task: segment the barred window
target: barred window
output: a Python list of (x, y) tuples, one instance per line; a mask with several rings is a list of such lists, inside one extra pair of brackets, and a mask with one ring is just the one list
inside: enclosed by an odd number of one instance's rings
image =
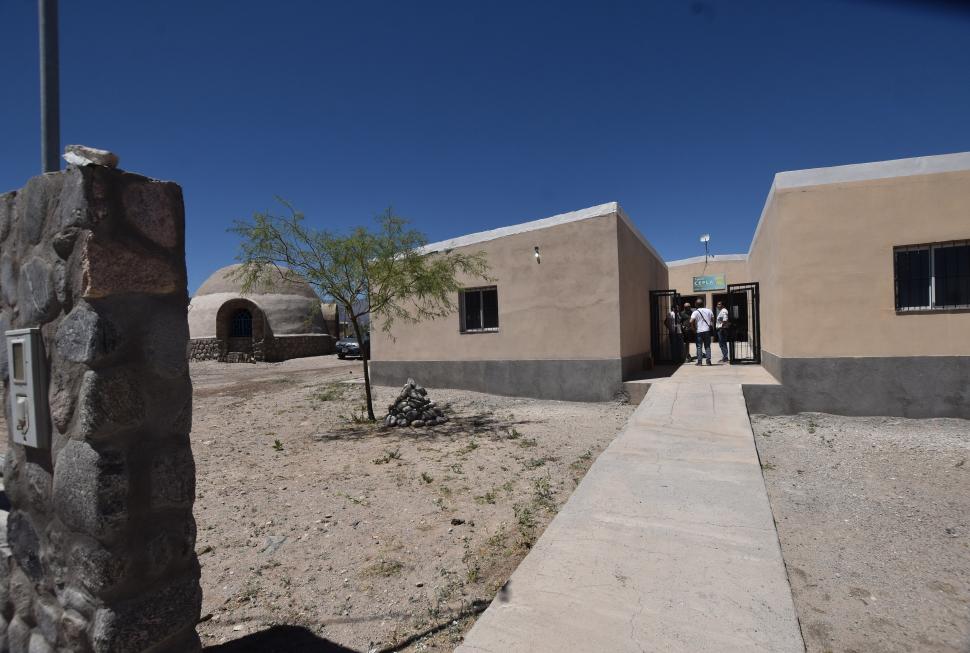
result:
[(232, 315), (230, 325), (230, 337), (252, 337), (252, 314), (246, 309), (239, 309)]
[(956, 308), (970, 308), (970, 241), (959, 241), (939, 244), (898, 247), (894, 249), (895, 291), (895, 305), (897, 311), (911, 311)]
[(498, 330), (498, 312), (497, 287), (492, 287), (473, 288), (460, 291), (459, 298), (460, 329), (461, 333), (493, 332)]

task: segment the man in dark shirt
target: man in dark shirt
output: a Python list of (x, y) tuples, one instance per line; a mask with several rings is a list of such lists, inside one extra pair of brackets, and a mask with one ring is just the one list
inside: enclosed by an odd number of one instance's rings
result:
[(686, 363), (695, 360), (690, 354), (690, 344), (695, 341), (696, 337), (695, 328), (691, 321), (691, 317), (693, 310), (689, 302), (685, 302), (682, 310), (679, 316), (681, 322), (684, 345), (684, 349), (686, 353)]

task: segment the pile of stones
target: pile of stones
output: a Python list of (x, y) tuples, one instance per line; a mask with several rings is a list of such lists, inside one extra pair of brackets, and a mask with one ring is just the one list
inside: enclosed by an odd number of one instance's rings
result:
[(388, 406), (388, 413), (384, 419), (384, 423), (386, 427), (401, 426), (421, 427), (446, 423), (448, 419), (443, 410), (427, 397), (427, 390), (416, 384), (414, 380), (409, 378), (394, 403)]

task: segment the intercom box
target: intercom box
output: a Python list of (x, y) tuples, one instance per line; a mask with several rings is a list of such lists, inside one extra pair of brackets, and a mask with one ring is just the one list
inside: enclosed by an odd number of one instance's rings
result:
[(50, 428), (47, 395), (48, 391), (42, 335), (39, 328), (30, 328), (5, 331), (9, 380), (8, 427), (15, 443), (34, 448), (50, 448)]

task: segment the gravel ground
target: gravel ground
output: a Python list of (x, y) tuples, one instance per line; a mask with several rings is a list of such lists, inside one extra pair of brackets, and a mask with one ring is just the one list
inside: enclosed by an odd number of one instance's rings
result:
[(809, 653), (970, 652), (970, 421), (955, 419), (912, 420), (880, 417), (858, 418), (809, 413), (792, 416), (752, 416), (752, 423), (797, 610)]
[[(450, 651), (503, 584), (597, 456), (623, 426), (635, 407), (626, 404), (543, 401), (428, 388), (431, 399), (450, 407), (451, 422), (429, 429), (384, 429), (354, 422), (364, 391), (359, 383), (360, 363), (324, 358), (273, 365), (193, 363), (194, 399), (193, 447), (197, 466), (196, 514), (204, 600), (200, 634), (212, 652), (272, 651), (373, 650)], [(376, 388), (375, 410), (385, 409), (401, 388)]]

